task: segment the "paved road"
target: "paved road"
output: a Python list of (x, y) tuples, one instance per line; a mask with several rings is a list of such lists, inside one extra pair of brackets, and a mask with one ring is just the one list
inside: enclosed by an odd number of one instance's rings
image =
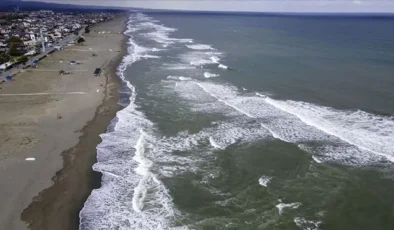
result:
[[(7, 76), (12, 76), (16, 74), (22, 70), (23, 69), (28, 67), (32, 65), (32, 63), (34, 60), (38, 60), (45, 56), (49, 53), (56, 49), (52, 48), (54, 47), (46, 47), (46, 51), (45, 52), (34, 56), (30, 58), (29, 59), (29, 60), (25, 65), (21, 64), (19, 64), (12, 68), (4, 72), (0, 72), (0, 82), (2, 82), (5, 78)], [(62, 46), (66, 46), (67, 44), (68, 43), (75, 40), (75, 39), (83, 34), (85, 28), (83, 28), (79, 31), (79, 35), (71, 35), (55, 43), (54, 46), (58, 45)]]

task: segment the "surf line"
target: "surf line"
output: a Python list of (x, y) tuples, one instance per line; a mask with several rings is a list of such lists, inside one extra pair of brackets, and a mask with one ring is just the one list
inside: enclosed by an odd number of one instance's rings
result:
[(292, 111), (290, 111), (283, 106), (275, 102), (272, 98), (268, 98), (263, 99), (269, 104), (287, 113), (294, 115), (304, 123), (317, 129), (322, 131), (323, 132), (332, 136), (334, 136), (351, 145), (355, 146), (360, 149), (367, 151), (368, 151), (377, 155), (382, 156), (388, 159), (389, 161), (394, 162), (394, 157), (387, 154), (376, 151), (373, 150), (369, 148), (356, 143), (349, 139), (335, 132), (324, 127), (319, 126), (319, 125), (314, 122), (309, 120), (303, 116), (296, 113)]
[[(218, 100), (219, 101), (230, 107), (243, 114), (253, 119), (257, 119), (258, 118), (254, 116), (243, 110), (238, 108), (230, 103), (227, 102), (219, 98), (215, 95), (211, 93), (203, 86), (199, 83), (195, 83), (200, 87), (207, 93)], [(265, 125), (261, 123), (260, 123), (262, 127), (268, 130), (274, 138), (276, 138), (286, 142), (289, 142), (279, 137), (279, 135), (274, 132)]]
[(132, 160), (137, 161), (138, 165), (134, 170), (137, 174), (141, 176), (138, 185), (134, 188), (134, 192), (132, 200), (132, 207), (136, 212), (141, 213), (143, 209), (144, 205), (144, 201), (146, 197), (147, 193), (147, 189), (145, 185), (148, 181), (153, 175), (150, 171), (150, 168), (153, 164), (150, 160), (145, 157), (145, 146), (148, 136), (147, 132), (146, 134), (143, 129), (140, 129), (140, 136), (137, 141), (136, 145), (134, 147), (135, 151), (135, 155)]

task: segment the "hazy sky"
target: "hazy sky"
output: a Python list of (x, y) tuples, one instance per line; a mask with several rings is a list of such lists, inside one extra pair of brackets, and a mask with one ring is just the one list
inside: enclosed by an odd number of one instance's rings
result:
[(247, 11), (270, 12), (377, 12), (394, 13), (394, 0), (255, 0), (253, 1), (247, 0), (165, 0), (83, 0), (37, 0), (35, 1), (87, 5), (116, 6), (141, 7), (155, 9), (171, 9), (194, 10), (232, 11)]

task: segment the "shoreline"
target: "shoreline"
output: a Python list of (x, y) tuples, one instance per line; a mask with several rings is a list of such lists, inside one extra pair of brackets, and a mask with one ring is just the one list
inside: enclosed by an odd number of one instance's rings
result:
[[(118, 103), (119, 99), (119, 92), (120, 80), (117, 74), (117, 68), (126, 52), (126, 36), (123, 35), (121, 43), (121, 51), (107, 66), (106, 84), (103, 101), (97, 108), (93, 119), (88, 122), (81, 131), (83, 134), (79, 138), (78, 144), (70, 149), (64, 151), (61, 155), (63, 159), (63, 168), (57, 172), (52, 179), (54, 183), (52, 186), (40, 192), (38, 196), (34, 198), (33, 202), (22, 212), (21, 219), (29, 225), (29, 229), (79, 229), (79, 212), (83, 207), (85, 202), (90, 195), (92, 190), (101, 187), (101, 173), (95, 172), (92, 168), (93, 164), (97, 162), (96, 153), (96, 147), (101, 141), (100, 134), (105, 133), (109, 124), (121, 107)], [(123, 27), (126, 27), (127, 14), (122, 15)], [(58, 196), (61, 194), (68, 194), (65, 196)]]
[[(121, 51), (115, 58), (110, 61), (105, 70), (107, 74), (103, 101), (97, 108), (93, 119), (88, 122), (81, 131), (83, 134), (79, 138), (78, 144), (70, 149), (64, 151), (61, 155), (63, 159), (63, 168), (57, 172), (52, 179), (54, 183), (52, 186), (40, 192), (38, 196), (34, 198), (33, 202), (22, 212), (21, 219), (25, 222), (29, 224), (29, 229), (79, 229), (79, 214), (92, 190), (100, 187), (102, 174), (92, 169), (93, 164), (97, 162), (96, 153), (96, 147), (101, 141), (100, 134), (105, 133), (109, 124), (116, 114), (122, 107), (118, 105), (119, 99), (119, 92), (120, 80), (117, 74), (117, 68), (126, 52), (126, 36), (123, 35), (121, 43)], [(127, 21), (127, 14), (122, 14), (123, 26), (125, 28)]]
[[(36, 178), (34, 188), (26, 193), (34, 193), (35, 187), (45, 186), (44, 189), (34, 196), (33, 200), (30, 199), (28, 206), (23, 208), (23, 212), (19, 213), (19, 217), (25, 224), (17, 222), (15, 215), (18, 208), (8, 213), (4, 210), (4, 215), (14, 218), (3, 225), (8, 229), (26, 229), (26, 223), (29, 229), (79, 229), (79, 213), (92, 190), (101, 186), (101, 173), (93, 171), (92, 165), (97, 162), (96, 155), (96, 147), (101, 141), (100, 134), (105, 133), (109, 124), (121, 107), (118, 103), (119, 101), (119, 92), (120, 80), (117, 74), (117, 68), (126, 52), (127, 38), (123, 33), (127, 25), (128, 13), (123, 13), (116, 16), (114, 24), (119, 21), (122, 25), (121, 40), (118, 47), (120, 50), (115, 57), (102, 63), (102, 67), (105, 78), (102, 77), (103, 82), (98, 85), (103, 89), (102, 97), (95, 98), (101, 101), (96, 108), (94, 105), (88, 105), (83, 111), (95, 108), (94, 116), (85, 123), (80, 130), (76, 130), (68, 135), (77, 135), (77, 144), (66, 150), (61, 152), (61, 156), (62, 166), (58, 166), (55, 174), (49, 175), (52, 184), (47, 186), (43, 183), (46, 179), (41, 177)], [(43, 137), (45, 143), (45, 137), (55, 130), (43, 130), (48, 132), (33, 134), (39, 140), (34, 144), (34, 148), (41, 149), (38, 145), (43, 144), (38, 137)], [(59, 84), (59, 80), (53, 80), (55, 84)], [(52, 100), (48, 99), (45, 103), (52, 103)], [(67, 103), (63, 109), (67, 112)], [(73, 137), (69, 136), (71, 141), (65, 143), (72, 142)], [(60, 89), (66, 88), (63, 84)], [(62, 142), (61, 138), (55, 140)], [(67, 117), (61, 120), (67, 121)], [(8, 155), (3, 158), (7, 160)], [(52, 163), (56, 166), (57, 162)], [(97, 25), (99, 28), (102, 24)], [(28, 152), (24, 148), (24, 152)], [(18, 195), (23, 195), (24, 192)], [(62, 148), (58, 146), (57, 149)]]

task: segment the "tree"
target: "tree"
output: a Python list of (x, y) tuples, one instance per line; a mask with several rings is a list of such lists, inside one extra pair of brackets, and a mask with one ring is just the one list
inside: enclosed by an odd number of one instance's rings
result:
[(20, 54), (18, 50), (18, 46), (14, 43), (12, 43), (9, 50), (8, 54), (11, 56), (19, 56), (19, 54)]
[(15, 36), (11, 36), (8, 41), (10, 44), (16, 44), (18, 45), (23, 44), (23, 40), (22, 42), (21, 38)]
[(0, 53), (0, 64), (2, 64), (9, 61), (10, 60), (10, 56), (4, 53)]
[(90, 33), (90, 29), (88, 25), (86, 28), (85, 26), (85, 32), (86, 34)]
[(18, 60), (19, 63), (23, 63), (25, 65), (28, 61), (29, 60), (27, 56), (23, 55), (19, 57)]
[(10, 45), (9, 54), (11, 56), (18, 56), (20, 55), (20, 51), (19, 53), (18, 49), (23, 43), (23, 42), (19, 37), (13, 36), (9, 38), (8, 41)]
[(82, 37), (79, 37), (77, 41), (78, 44), (82, 44), (83, 46), (83, 44), (85, 41), (86, 40)]

